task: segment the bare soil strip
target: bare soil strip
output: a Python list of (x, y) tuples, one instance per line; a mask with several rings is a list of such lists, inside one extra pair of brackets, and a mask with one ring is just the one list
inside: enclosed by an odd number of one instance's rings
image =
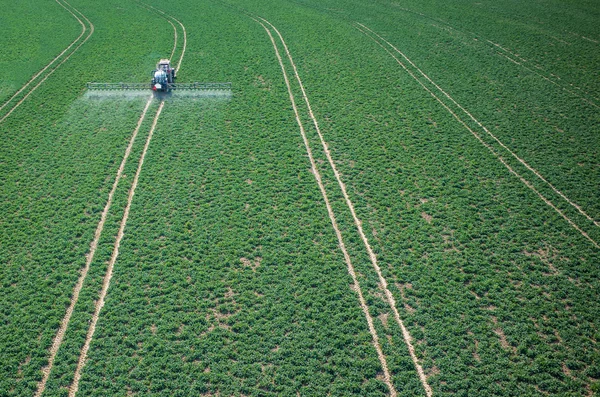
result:
[[(585, 232), (578, 227), (574, 222), (544, 196), (528, 181), (518, 173), (505, 161), (501, 155), (497, 153), (494, 149), (481, 138), (479, 134), (472, 129), (447, 105), (432, 91), (419, 80), (391, 51), (374, 37), (370, 35), (359, 27), (356, 28), (374, 41), (393, 57), (400, 66), (414, 79), (435, 99), (458, 121), (497, 158), (505, 167), (523, 183), (534, 192), (549, 206), (565, 219), (572, 227), (578, 231), (596, 247), (600, 249), (600, 245)], [(358, 25), (365, 26), (360, 24)]]
[[(153, 94), (148, 99), (142, 113), (139, 118), (118, 170), (106, 204), (101, 215), (101, 218), (95, 231), (94, 238), (90, 244), (90, 248), (89, 252), (86, 256), (86, 263), (74, 288), (71, 300), (49, 352), (48, 365), (42, 369), (42, 379), (38, 384), (35, 397), (40, 397), (43, 393), (50, 374), (58, 351), (62, 343), (81, 290), (94, 257), (103, 229), (109, 211), (112, 204), (113, 198), (123, 173), (127, 161), (141, 126), (144, 120), (150, 105), (153, 99)], [(169, 21), (174, 29), (175, 41), (171, 55), (175, 52), (177, 45), (177, 33), (174, 25)], [(162, 103), (160, 107), (162, 110)]]
[(183, 33), (183, 43), (182, 52), (177, 64), (176, 71), (177, 72), (179, 71), (182, 61), (184, 57), (187, 45), (187, 33), (185, 27), (179, 20), (163, 11), (145, 3), (141, 3), (161, 14), (167, 18), (168, 19), (169, 18), (175, 21), (181, 26)]
[[(406, 12), (416, 14), (422, 17), (445, 25), (447, 29), (460, 33), (470, 35), (479, 40), (482, 40), (501, 50), (507, 54), (497, 53), (500, 55), (551, 83), (571, 94), (590, 104), (595, 107), (600, 108), (600, 106), (575, 91), (571, 90), (542, 74), (524, 65), (528, 61), (506, 48), (471, 31), (463, 31), (456, 28), (445, 21), (402, 7), (397, 8)], [(599, 100), (598, 98), (577, 86), (571, 85), (572, 87), (585, 94), (597, 101)], [(561, 80), (559, 76), (547, 71), (539, 65), (533, 64), (536, 69), (541, 70), (556, 78), (556, 79)], [(558, 41), (571, 45), (568, 43), (555, 37), (549, 36)], [(571, 32), (570, 33), (581, 38), (589, 40), (589, 39)], [(519, 60), (520, 62), (515, 61), (512, 57)], [(507, 56), (508, 53), (511, 57)]]
[(187, 33), (185, 27), (179, 20), (175, 18), (170, 16), (170, 17), (178, 23), (181, 27), (183, 31), (183, 45), (182, 52), (178, 61), (177, 67), (176, 68), (176, 72), (178, 72), (180, 68), (182, 61), (184, 57), (187, 45)]
[(396, 302), (391, 292), (387, 286), (387, 282), (377, 262), (377, 258), (368, 241), (362, 227), (362, 222), (358, 217), (355, 211), (354, 206), (348, 195), (346, 187), (337, 169), (333, 160), (327, 144), (322, 134), (317, 120), (313, 112), (305, 89), (289, 50), (283, 38), (278, 29), (265, 19), (259, 18), (274, 29), (282, 43), (294, 72), (297, 81), (301, 89), (303, 98), (307, 106), (308, 111), (318, 135), (327, 158), (330, 165), (342, 192), (347, 205), (351, 213), (357, 229), (370, 258), (372, 264), (377, 273), (380, 284), (380, 288), (384, 291), (387, 301), (402, 332), (404, 340), (408, 348), (409, 352), (427, 396), (432, 396), (432, 390), (427, 381), (426, 376), (422, 368), (416, 355), (411, 336), (408, 330), (405, 326), (396, 307)]
[(172, 59), (176, 48), (178, 36), (176, 27), (175, 26), (169, 19), (166, 19), (169, 24), (173, 27), (174, 31), (174, 45), (171, 53), (169, 59)]
[(70, 13), (82, 26), (82, 30), (79, 36), (67, 47), (59, 54), (53, 59), (42, 69), (28, 80), (19, 90), (6, 100), (4, 104), (0, 106), (0, 111), (5, 107), (18, 95), (23, 91), (39, 76), (45, 71), (55, 62), (71, 48), (84, 34), (87, 30), (87, 28), (81, 19), (70, 10), (58, 0), (55, 0), (58, 4)]
[[(178, 36), (177, 30), (175, 26), (171, 21), (166, 15), (162, 15), (163, 18), (173, 27), (174, 31), (174, 45), (171, 53), (169, 57), (170, 60), (172, 60), (177, 46), (177, 42)], [(150, 11), (154, 11), (157, 12), (159, 11), (157, 10), (145, 3), (141, 3), (143, 7)]]
[[(499, 54), (514, 63), (520, 66), (530, 72), (535, 74), (546, 81), (577, 97), (591, 105), (597, 108), (600, 108), (600, 105), (599, 105), (576, 92), (567, 88), (553, 80), (531, 68), (523, 64), (528, 61), (507, 49), (503, 47), (498, 44), (486, 39), (487, 42), (492, 45), (504, 52)], [(598, 99), (576, 86), (573, 86), (580, 91), (590, 96), (596, 100)], [(540, 66), (534, 66), (538, 69), (543, 70)], [(513, 57), (519, 60), (518, 61), (512, 58)], [(559, 79), (561, 77), (555, 76), (555, 77)]]
[[(595, 226), (600, 227), (600, 222), (594, 219), (590, 216), (578, 205), (571, 200), (541, 175), (537, 170), (532, 167), (524, 160), (515, 153), (509, 148), (493, 134), (478, 120), (467, 110), (458, 103), (426, 74), (411, 61), (408, 57), (392, 44), (384, 38), (369, 28), (362, 24), (358, 23), (358, 25), (364, 28), (391, 47), (396, 52), (399, 54), (409, 63), (426, 79), (462, 111), (491, 137), (503, 148), (535, 175), (552, 189), (556, 193), (579, 212), (589, 220), (593, 222)], [(400, 63), (403, 67), (405, 66), (401, 63)]]
[(583, 36), (578, 36), (585, 40), (593, 43), (598, 44), (600, 43), (600, 41), (593, 39)]
[[(96, 301), (95, 308), (84, 344), (80, 353), (78, 364), (74, 376), (73, 382), (69, 388), (69, 397), (75, 397), (84, 366), (86, 362), (87, 356), (100, 314), (101, 309), (103, 308), (115, 265), (119, 254), (119, 250), (130, 211), (132, 202), (147, 151), (164, 105), (162, 100), (154, 117), (150, 131), (143, 149), (129, 194), (127, 203), (115, 242), (112, 255), (104, 278), (102, 288), (98, 300)], [(177, 66), (178, 69), (182, 61), (185, 51), (187, 41), (185, 28), (182, 23), (158, 9), (147, 4), (145, 5), (164, 15), (173, 19), (179, 23), (183, 30), (184, 34), (184, 40), (182, 53)], [(175, 49), (171, 52), (174, 53)]]
[[(87, 21), (90, 27), (88, 34), (83, 41), (79, 43), (75, 49), (71, 52), (59, 63), (46, 74), (24, 97), (20, 100), (0, 119), (0, 123), (2, 122), (12, 114), (14, 110), (20, 106), (42, 83), (46, 80), (80, 48), (92, 35), (94, 31), (94, 25), (81, 13), (71, 6), (71, 7)], [(70, 4), (63, 0), (64, 3), (70, 5)]]
[(152, 101), (152, 95), (148, 100), (142, 113), (128, 145), (126, 149), (125, 154), (120, 165), (106, 204), (102, 213), (100, 221), (97, 226), (93, 239), (91, 243), (89, 252), (86, 256), (86, 263), (74, 288), (69, 306), (63, 319), (50, 349), (50, 355), (48, 359), (48, 365), (42, 369), (43, 377), (39, 383), (35, 396), (40, 397), (45, 390), (45, 386), (49, 377), (55, 358), (63, 339), (75, 306), (78, 300), (80, 292), (94, 257), (103, 229), (108, 213), (112, 204), (114, 194), (123, 173), (124, 168), (141, 125), (145, 117), (147, 111)]
[(78, 386), (82, 371), (86, 361), (87, 355), (95, 330), (99, 317), (100, 312), (104, 304), (112, 276), (114, 267), (119, 254), (119, 249), (130, 211), (131, 205), (139, 179), (145, 157), (160, 115), (164, 106), (164, 102), (161, 102), (155, 116), (141, 156), (128, 197), (127, 203), (114, 246), (113, 252), (103, 282), (101, 292), (95, 306), (95, 310), (93, 314), (84, 345), (81, 351), (73, 382), (69, 389), (69, 397), (74, 397), (78, 390)]
[[(334, 230), (337, 237), (339, 246), (343, 253), (346, 264), (353, 281), (353, 288), (358, 295), (360, 305), (362, 309), (368, 324), (369, 331), (372, 335), (373, 343), (383, 370), (384, 377), (384, 381), (390, 391), (390, 396), (396, 396), (397, 394), (392, 382), (386, 359), (380, 345), (378, 336), (373, 323), (373, 319), (370, 313), (362, 292), (354, 267), (346, 248), (333, 211), (331, 206), (307, 138), (303, 125), (301, 121), (285, 67), (274, 39), (269, 29), (259, 20), (252, 18), (264, 28), (268, 35), (271, 41), (273, 46), (284, 77), (290, 99), (306, 150), (311, 163), (312, 170), (322, 195)], [(268, 21), (260, 18), (276, 30)]]

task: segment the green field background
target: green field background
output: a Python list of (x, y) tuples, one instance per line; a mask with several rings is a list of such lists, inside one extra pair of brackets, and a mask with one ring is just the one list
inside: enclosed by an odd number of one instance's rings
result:
[[(333, 0), (196, 2), (175, 0), (168, 3), (148, 2), (184, 23), (188, 43), (178, 81), (231, 81), (232, 98), (168, 98), (147, 152), (114, 272), (79, 385), (78, 395), (198, 396), (389, 396), (369, 330), (313, 173), (269, 35), (251, 16), (264, 17), (279, 29), (290, 50), (329, 149), (411, 337), (434, 395), (484, 396), (593, 395), (600, 390), (600, 249), (600, 229), (480, 129), (481, 136), (531, 187), (514, 175), (379, 45), (356, 27), (362, 23), (389, 41), (517, 155), (597, 222), (600, 218), (600, 7), (594, 2), (435, 1), (417, 2)], [(81, 269), (124, 152), (148, 97), (90, 99), (85, 93), (86, 81), (146, 82), (157, 60), (171, 54), (174, 29), (163, 17), (135, 2), (73, 0), (70, 4), (84, 14), (96, 27), (91, 38), (0, 126), (0, 396), (32, 396)], [(299, 84), (291, 84), (312, 151), (367, 303), (398, 395), (417, 396), (426, 394), (345, 201), (301, 97)], [(0, 52), (0, 104), (79, 35), (82, 27), (56, 2), (46, 1), (37, 8), (30, 3), (8, 4), (0, 29), (11, 38)], [(120, 182), (92, 265), (43, 395), (67, 396), (150, 125), (159, 103), (156, 99), (148, 111)], [(589, 239), (569, 224), (557, 210), (570, 219)], [(547, 198), (556, 210), (545, 203), (532, 188)]]

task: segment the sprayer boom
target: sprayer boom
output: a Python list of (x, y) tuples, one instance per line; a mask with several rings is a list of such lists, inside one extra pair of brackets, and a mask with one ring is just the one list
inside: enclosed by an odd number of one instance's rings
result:
[(180, 91), (184, 90), (214, 92), (231, 92), (231, 83), (201, 83), (197, 82), (191, 83), (176, 83), (176, 69), (172, 67), (169, 59), (161, 59), (157, 64), (156, 69), (151, 72), (152, 78), (151, 83), (95, 83), (93, 82), (87, 83), (88, 90), (143, 90), (150, 89), (159, 93), (169, 93), (172, 91)]
[[(167, 83), (166, 86), (167, 90), (193, 90), (216, 91), (227, 91), (231, 90), (231, 82), (221, 83), (205, 83), (195, 82), (193, 83)], [(142, 90), (153, 89), (152, 84), (144, 83), (103, 83), (89, 82), (86, 87), (90, 90)]]

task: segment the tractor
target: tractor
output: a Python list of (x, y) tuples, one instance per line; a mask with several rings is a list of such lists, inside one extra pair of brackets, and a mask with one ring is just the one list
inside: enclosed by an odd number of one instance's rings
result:
[(146, 83), (101, 83), (93, 82), (87, 83), (87, 88), (92, 91), (123, 90), (145, 90), (149, 88), (155, 92), (159, 97), (166, 93), (170, 94), (172, 90), (177, 91), (193, 91), (197, 92), (202, 91), (211, 94), (231, 94), (231, 83), (201, 83), (197, 82), (191, 83), (175, 83), (177, 70), (172, 67), (169, 59), (160, 59), (155, 69), (151, 73), (152, 79), (150, 84)]
[(152, 76), (151, 87), (153, 91), (164, 92), (169, 92), (176, 78), (176, 73), (175, 69), (171, 67), (170, 60), (168, 59), (161, 59), (158, 63), (156, 68), (151, 74)]

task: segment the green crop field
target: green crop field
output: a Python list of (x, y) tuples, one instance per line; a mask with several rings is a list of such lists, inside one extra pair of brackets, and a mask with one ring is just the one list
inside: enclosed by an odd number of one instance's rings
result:
[[(182, 0), (44, 0), (14, 2), (0, 0), (0, 229), (0, 396), (600, 396), (600, 3), (587, 0), (545, 1), (243, 0), (202, 1)], [(168, 57), (177, 70), (177, 83), (231, 82), (231, 91), (177, 91), (165, 96), (146, 91), (90, 91), (87, 82), (148, 83), (159, 59)]]

